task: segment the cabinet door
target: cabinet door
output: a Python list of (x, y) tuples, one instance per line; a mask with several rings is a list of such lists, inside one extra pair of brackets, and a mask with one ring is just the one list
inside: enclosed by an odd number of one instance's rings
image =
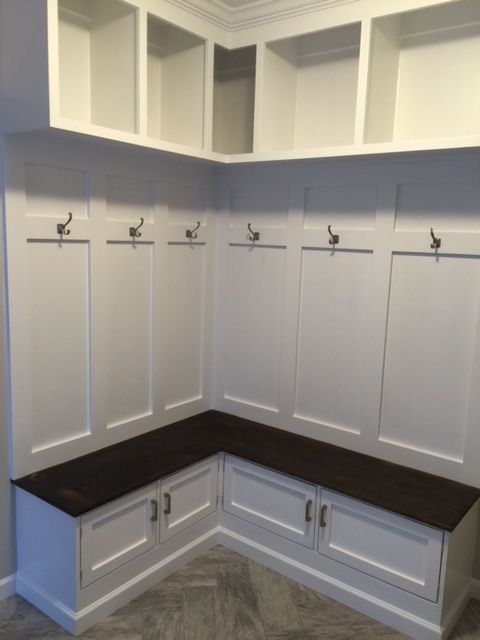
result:
[(224, 497), (224, 510), (265, 529), (313, 549), (316, 496), (316, 487), (311, 485), (236, 458), (227, 457), (225, 464)]
[(216, 511), (218, 491), (217, 485), (218, 473), (218, 459), (216, 456), (199, 464), (182, 471), (161, 482), (160, 489), (161, 502), (162, 506), (160, 524), (160, 541), (163, 542), (197, 522), (208, 515)]
[(320, 531), (318, 550), (323, 554), (381, 580), (432, 601), (437, 602), (443, 539), (443, 533), (438, 530), (329, 491), (322, 490), (321, 498)]
[(81, 529), (82, 533), (81, 546), (81, 586), (84, 587), (153, 548), (157, 541), (157, 532), (158, 508), (156, 483), (139, 491), (132, 493), (89, 513), (81, 518)]

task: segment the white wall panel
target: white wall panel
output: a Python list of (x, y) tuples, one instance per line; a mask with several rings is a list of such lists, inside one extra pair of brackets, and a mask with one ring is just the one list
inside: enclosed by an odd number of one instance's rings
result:
[(382, 441), (462, 463), (464, 455), (472, 371), (475, 350), (480, 296), (480, 262), (479, 257), (398, 253), (393, 256), (383, 392), (382, 412), (379, 436)]
[(151, 181), (123, 176), (111, 175), (107, 177), (107, 190), (106, 194), (107, 210), (107, 219), (111, 221), (119, 221), (138, 222), (142, 216), (146, 222), (153, 222), (154, 200), (154, 183)]
[(303, 249), (297, 355), (295, 416), (333, 428), (360, 433), (362, 429), (363, 381), (366, 374), (365, 361), (372, 258), (372, 252), (339, 251)]
[(25, 319), (29, 346), (29, 376), (28, 383), (31, 417), (31, 451), (36, 452), (84, 436), (90, 432), (90, 333), (89, 245), (85, 242), (66, 242), (30, 241), (28, 245), (28, 271), (29, 309)]
[(152, 323), (154, 280), (154, 248), (152, 244), (124, 242), (108, 242), (106, 253), (107, 298), (106, 302), (107, 342), (108, 410), (107, 416), (108, 428), (115, 427), (152, 413), (152, 364), (153, 346)]
[(25, 166), (26, 216), (38, 216), (66, 220), (66, 213), (70, 211), (76, 219), (88, 217), (87, 184), (87, 174), (82, 171), (28, 163)]
[(202, 398), (204, 389), (205, 328), (207, 249), (206, 244), (188, 243), (170, 243), (167, 249), (167, 272), (170, 285), (167, 299), (164, 303), (164, 312), (167, 316), (166, 359), (164, 366), (166, 370), (165, 409), (169, 409)]
[(396, 229), (404, 231), (417, 230), (428, 230), (433, 226), (437, 230), (448, 230), (456, 232), (480, 232), (480, 182), (449, 182), (447, 183), (424, 183), (399, 185), (396, 215)]
[(346, 229), (355, 230), (360, 229), (371, 230), (375, 226), (377, 191), (376, 186), (361, 185), (357, 186), (334, 186), (308, 187), (305, 192), (305, 206), (304, 225), (305, 229), (327, 228), (328, 224), (334, 224), (335, 229)]
[(228, 302), (226, 368), (224, 394), (227, 398), (273, 411), (278, 411), (283, 308), (286, 249), (281, 247), (230, 245), (229, 250)]
[(267, 228), (272, 227), (283, 228), (287, 226), (289, 206), (289, 189), (282, 185), (267, 183), (262, 185), (253, 183), (246, 186), (232, 189), (230, 196), (230, 227), (246, 227), (249, 222), (256, 228), (261, 227)]

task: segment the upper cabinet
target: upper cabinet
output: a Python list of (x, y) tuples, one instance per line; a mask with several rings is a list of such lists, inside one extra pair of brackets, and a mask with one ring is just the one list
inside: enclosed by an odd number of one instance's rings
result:
[(272, 16), (227, 28), (221, 21), (210, 20), (190, 1), (147, 0), (0, 0), (0, 131), (11, 132), (53, 128), (220, 162), (238, 162), (351, 155), (480, 146), (480, 93), (476, 91), (480, 78), (480, 6), (477, 0), (409, 0), (400, 14), (396, 0), (357, 0), (353, 2), (320, 2), (289, 18)]

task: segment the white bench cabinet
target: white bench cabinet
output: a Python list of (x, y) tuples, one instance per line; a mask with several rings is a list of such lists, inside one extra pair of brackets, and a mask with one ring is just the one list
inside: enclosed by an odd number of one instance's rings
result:
[(319, 525), (320, 529), (318, 551), (322, 554), (390, 584), (435, 602), (438, 598), (443, 542), (444, 535), (442, 531), (405, 518), (334, 492), (322, 490)]
[(161, 506), (160, 525), (160, 542), (164, 542), (210, 514), (216, 512), (218, 499), (218, 459), (215, 457), (182, 471), (168, 478), (160, 483), (160, 502)]
[(81, 546), (80, 550), (81, 560), (81, 586), (84, 587), (155, 547), (158, 539), (158, 512), (157, 483), (122, 497), (81, 517)]
[(316, 513), (316, 487), (312, 485), (234, 457), (227, 456), (225, 466), (223, 510), (265, 529), (309, 548), (313, 547)]

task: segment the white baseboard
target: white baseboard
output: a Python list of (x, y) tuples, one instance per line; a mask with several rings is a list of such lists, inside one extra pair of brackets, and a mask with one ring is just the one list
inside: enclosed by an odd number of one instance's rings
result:
[(191, 542), (121, 586), (77, 613), (59, 601), (49, 593), (38, 586), (19, 576), (17, 582), (17, 592), (71, 633), (77, 635), (104, 619), (118, 609), (140, 595), (146, 590), (179, 569), (193, 559), (206, 552), (218, 542), (218, 527), (215, 528)]
[(472, 578), (471, 592), (470, 594), (471, 598), (476, 598), (474, 599), (480, 600), (480, 580), (478, 579)]
[(0, 580), (0, 601), (15, 594), (16, 592), (16, 578), (15, 573), (11, 575), (6, 577)]
[(405, 634), (424, 640), (441, 640), (443, 636), (443, 631), (441, 627), (358, 590), (348, 585), (251, 540), (224, 528), (220, 527), (218, 541), (225, 546), (279, 573), (344, 604)]

